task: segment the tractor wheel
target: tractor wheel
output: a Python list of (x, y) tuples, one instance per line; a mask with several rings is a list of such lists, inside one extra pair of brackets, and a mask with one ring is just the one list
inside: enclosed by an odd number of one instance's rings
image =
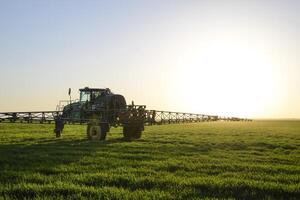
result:
[(131, 137), (130, 126), (128, 125), (124, 125), (123, 130), (123, 135), (125, 139), (130, 139)]
[(142, 134), (142, 131), (138, 129), (139, 130), (135, 130), (133, 138), (136, 139), (140, 139)]
[(93, 140), (105, 140), (106, 136), (106, 131), (98, 125), (95, 125), (89, 124), (87, 128), (87, 135), (88, 139)]
[(123, 130), (123, 134), (125, 139), (137, 139), (141, 138), (143, 127), (142, 125), (134, 123), (132, 123), (124, 125)]
[(136, 125), (135, 123), (134, 130), (134, 136), (133, 134), (134, 139), (140, 139), (142, 134), (142, 132), (144, 129), (144, 128), (143, 124), (141, 124), (137, 123)]

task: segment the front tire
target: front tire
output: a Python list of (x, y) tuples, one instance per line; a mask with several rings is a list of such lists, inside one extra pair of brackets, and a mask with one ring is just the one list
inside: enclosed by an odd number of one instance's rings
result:
[(88, 124), (87, 131), (87, 136), (89, 140), (105, 140), (106, 138), (106, 130), (102, 127), (98, 125)]

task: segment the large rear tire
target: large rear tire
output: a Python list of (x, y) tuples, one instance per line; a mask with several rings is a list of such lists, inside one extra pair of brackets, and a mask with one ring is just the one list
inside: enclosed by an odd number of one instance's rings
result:
[(123, 135), (125, 139), (129, 139), (130, 137), (129, 126), (128, 125), (124, 125), (123, 128)]
[(87, 129), (87, 135), (88, 139), (93, 140), (105, 140), (106, 138), (106, 130), (102, 127), (99, 125), (88, 124)]
[(141, 129), (137, 127), (134, 133), (133, 139), (134, 138), (135, 139), (140, 139), (142, 134), (142, 130)]
[(143, 128), (143, 124), (137, 123), (128, 123), (130, 124), (125, 124), (123, 128), (123, 135), (125, 139), (130, 139), (128, 140), (135, 139), (140, 139), (142, 134)]

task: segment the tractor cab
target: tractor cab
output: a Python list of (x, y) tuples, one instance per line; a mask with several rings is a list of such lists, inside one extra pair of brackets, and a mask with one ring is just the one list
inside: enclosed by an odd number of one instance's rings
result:
[(92, 88), (85, 87), (85, 88), (79, 90), (80, 92), (80, 102), (85, 102), (89, 101), (92, 102), (96, 100), (97, 98), (106, 96), (112, 94), (112, 92), (107, 87), (106, 89)]

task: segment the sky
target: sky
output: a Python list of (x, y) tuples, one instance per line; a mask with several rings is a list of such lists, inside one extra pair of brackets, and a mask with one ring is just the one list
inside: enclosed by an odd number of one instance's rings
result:
[(72, 88), (72, 99), (78, 98), (78, 89), (86, 86), (110, 88), (113, 92), (124, 95), (129, 104), (133, 99), (136, 104), (146, 105), (150, 109), (177, 111), (254, 118), (300, 118), (300, 1), (294, 0), (194, 0), (127, 0), (93, 0), (82, 1), (76, 0), (0, 0), (0, 111), (23, 111), (54, 110), (60, 99), (68, 99), (68, 88)]

